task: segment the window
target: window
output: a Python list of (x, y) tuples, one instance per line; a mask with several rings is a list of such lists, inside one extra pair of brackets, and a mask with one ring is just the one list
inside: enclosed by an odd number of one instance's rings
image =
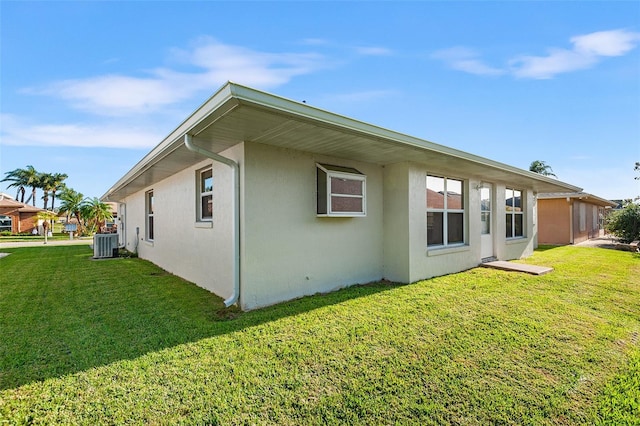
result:
[(481, 234), (486, 235), (491, 233), (491, 188), (480, 188), (481, 204)]
[(197, 221), (212, 221), (213, 201), (213, 184), (212, 169), (210, 166), (209, 168), (200, 170), (197, 173), (197, 190), (198, 194)]
[(154, 196), (153, 191), (149, 191), (145, 193), (146, 197), (146, 241), (154, 241)]
[(506, 204), (505, 208), (506, 212), (506, 237), (511, 238), (524, 237), (523, 226), (523, 217), (524, 215), (522, 207), (523, 200), (522, 199), (522, 191), (508, 188), (506, 188), (505, 197)]
[(463, 185), (463, 181), (449, 178), (428, 175), (426, 179), (427, 201), (427, 246), (439, 246), (458, 245), (464, 243), (465, 225), (465, 213)]
[(353, 168), (329, 165), (325, 164), (317, 164), (317, 216), (332, 216), (347, 217), (366, 216), (366, 176)]
[(3, 231), (7, 231), (12, 232), (12, 216), (0, 215), (0, 232)]

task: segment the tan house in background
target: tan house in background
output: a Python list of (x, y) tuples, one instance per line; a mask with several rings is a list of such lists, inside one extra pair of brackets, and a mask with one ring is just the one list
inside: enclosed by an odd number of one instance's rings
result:
[(613, 202), (582, 191), (575, 193), (546, 193), (538, 194), (537, 200), (538, 214), (538, 244), (558, 245), (575, 244), (591, 239), (600, 237), (604, 235), (604, 220), (609, 211), (617, 204)]
[(30, 233), (38, 227), (37, 213), (43, 210), (43, 209), (28, 205), (17, 201), (11, 197), (5, 194), (0, 194), (0, 232), (5, 231), (9, 231), (12, 233)]

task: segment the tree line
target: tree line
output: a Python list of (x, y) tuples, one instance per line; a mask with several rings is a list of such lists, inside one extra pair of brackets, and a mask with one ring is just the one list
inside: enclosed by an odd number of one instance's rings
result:
[[(36, 207), (37, 189), (44, 191), (42, 197), (44, 211), (38, 216), (47, 221), (52, 220), (60, 214), (66, 214), (67, 219), (75, 218), (78, 224), (78, 234), (92, 233), (100, 230), (106, 222), (114, 218), (109, 205), (101, 202), (97, 197), (89, 198), (67, 186), (64, 182), (69, 176), (64, 173), (46, 173), (38, 172), (33, 166), (29, 165), (23, 169), (19, 168), (5, 173), (5, 177), (0, 182), (10, 182), (7, 188), (17, 188), (16, 199), (24, 204), (25, 196), (28, 188), (31, 192), (25, 204), (31, 203)], [(55, 209), (56, 195), (60, 202), (59, 208)], [(47, 207), (51, 198), (51, 209)]]

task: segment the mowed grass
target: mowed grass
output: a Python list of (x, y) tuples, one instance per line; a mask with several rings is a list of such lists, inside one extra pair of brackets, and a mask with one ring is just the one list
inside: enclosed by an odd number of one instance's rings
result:
[(555, 267), (554, 272), (540, 277), (480, 268), (408, 285), (373, 284), (310, 297), (247, 313), (223, 310), (221, 299), (140, 259), (91, 260), (87, 246), (14, 249), (0, 263), (0, 423), (15, 424), (385, 424), (640, 424), (640, 257), (636, 254), (601, 249), (564, 247), (541, 250), (525, 262)]

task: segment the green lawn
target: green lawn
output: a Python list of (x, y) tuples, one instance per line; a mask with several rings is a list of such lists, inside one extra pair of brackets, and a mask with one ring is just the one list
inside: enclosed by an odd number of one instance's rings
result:
[(355, 287), (326, 295), (314, 296), (247, 313), (224, 310), (221, 299), (142, 260), (125, 258), (93, 261), (88, 246), (5, 249), (12, 254), (0, 260), (0, 424), (364, 424), (640, 424), (640, 255), (594, 248), (565, 247), (540, 250), (526, 262), (554, 267), (556, 271), (539, 277), (480, 268), (409, 285), (379, 284)]

